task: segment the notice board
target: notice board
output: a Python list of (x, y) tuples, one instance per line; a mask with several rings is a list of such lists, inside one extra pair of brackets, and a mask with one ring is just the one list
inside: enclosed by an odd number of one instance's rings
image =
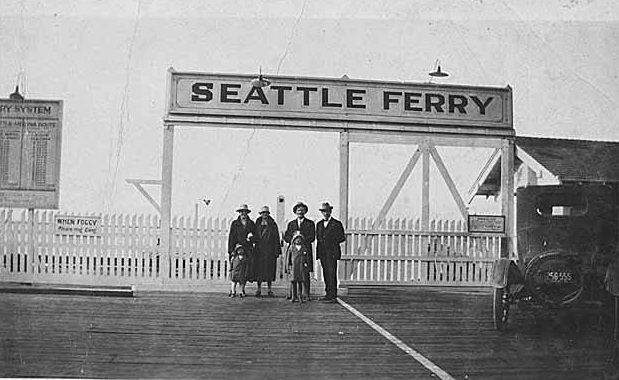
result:
[(59, 100), (18, 100), (0, 99), (0, 207), (19, 208), (59, 209), (59, 181), (61, 150), (62, 113), (63, 103)]

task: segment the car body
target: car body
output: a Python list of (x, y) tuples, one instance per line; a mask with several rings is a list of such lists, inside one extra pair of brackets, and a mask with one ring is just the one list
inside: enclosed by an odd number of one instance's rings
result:
[(530, 186), (517, 189), (516, 225), (517, 231), (517, 260), (499, 259), (493, 267), (492, 284), (494, 288), (494, 320), (496, 329), (502, 329), (508, 320), (510, 304), (517, 303), (527, 306), (540, 306), (547, 309), (561, 309), (574, 308), (579, 305), (602, 304), (612, 297), (619, 295), (617, 283), (618, 237), (618, 191), (616, 186), (604, 184), (565, 184), (548, 186)]

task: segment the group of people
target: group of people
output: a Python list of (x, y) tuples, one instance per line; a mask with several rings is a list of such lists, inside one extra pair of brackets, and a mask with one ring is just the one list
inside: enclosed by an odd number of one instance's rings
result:
[[(323, 219), (317, 223), (305, 217), (308, 211), (308, 206), (302, 202), (297, 202), (292, 209), (296, 217), (288, 223), (282, 239), (288, 244), (284, 260), (286, 273), (290, 274), (290, 290), (288, 296), (292, 302), (304, 302), (309, 300), (310, 288), (310, 273), (314, 271), (313, 241), (317, 242), (316, 257), (321, 263), (325, 285), (325, 296), (320, 300), (334, 302), (337, 297), (337, 263), (341, 256), (341, 243), (345, 241), (344, 227), (340, 221), (332, 217), (333, 207), (327, 202), (322, 203), (320, 209)], [(245, 286), (247, 282), (257, 282), (256, 297), (262, 297), (262, 283), (267, 282), (267, 295), (273, 298), (272, 284), (276, 278), (277, 259), (281, 252), (282, 242), (277, 224), (271, 216), (268, 206), (263, 206), (255, 223), (249, 216), (250, 210), (246, 204), (242, 204), (237, 210), (238, 218), (232, 222), (229, 233), (228, 250), (230, 261), (231, 289), (229, 295), (233, 297), (245, 297)]]

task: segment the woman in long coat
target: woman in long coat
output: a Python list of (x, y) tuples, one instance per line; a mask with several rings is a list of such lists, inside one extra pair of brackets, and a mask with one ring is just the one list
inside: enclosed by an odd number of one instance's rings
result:
[(276, 269), (277, 257), (281, 254), (280, 235), (278, 227), (275, 221), (270, 215), (268, 206), (264, 206), (260, 211), (260, 215), (255, 221), (257, 242), (253, 257), (250, 279), (257, 282), (257, 287), (256, 296), (261, 297), (261, 282), (267, 282), (268, 290), (268, 296), (273, 296), (272, 287), (272, 283), (276, 277)]
[(245, 250), (245, 252), (251, 260), (254, 242), (256, 241), (256, 227), (253, 221), (249, 218), (249, 214), (251, 211), (246, 204), (242, 204), (237, 211), (239, 214), (238, 218), (231, 223), (228, 242), (228, 253), (231, 255), (237, 244), (242, 245)]

